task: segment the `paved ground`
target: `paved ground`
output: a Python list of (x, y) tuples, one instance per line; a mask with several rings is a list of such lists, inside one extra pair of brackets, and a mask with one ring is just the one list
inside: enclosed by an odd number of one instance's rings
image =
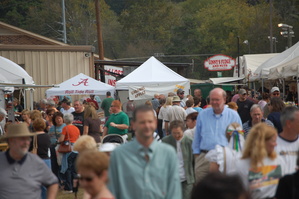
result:
[[(59, 191), (57, 195), (57, 199), (74, 199), (75, 197), (74, 193), (66, 194), (62, 193), (64, 192), (60, 190)], [(83, 189), (79, 189), (79, 191), (77, 195), (77, 199), (82, 199), (83, 195)]]

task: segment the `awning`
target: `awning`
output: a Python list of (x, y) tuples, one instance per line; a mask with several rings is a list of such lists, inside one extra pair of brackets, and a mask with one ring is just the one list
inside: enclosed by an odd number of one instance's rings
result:
[(239, 81), (244, 79), (244, 77), (223, 77), (219, 78), (209, 78), (209, 79), (213, 84), (218, 85), (226, 84), (232, 82)]
[(188, 78), (188, 79), (190, 82), (190, 84), (201, 84), (209, 82), (209, 80), (204, 80), (192, 79)]

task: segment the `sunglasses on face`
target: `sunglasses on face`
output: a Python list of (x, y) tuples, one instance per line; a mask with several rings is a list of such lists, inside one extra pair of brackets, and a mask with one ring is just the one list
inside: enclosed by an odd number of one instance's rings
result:
[(89, 182), (93, 181), (93, 177), (84, 177), (80, 175), (78, 175), (78, 179), (81, 181), (84, 181)]

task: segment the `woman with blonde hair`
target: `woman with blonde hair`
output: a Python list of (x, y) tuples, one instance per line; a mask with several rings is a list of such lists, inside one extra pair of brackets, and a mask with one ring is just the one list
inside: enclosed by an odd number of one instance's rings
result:
[(109, 158), (105, 153), (94, 150), (87, 150), (78, 156), (76, 164), (77, 169), (78, 173), (78, 177), (80, 182), (80, 186), (87, 192), (89, 196), (85, 194), (84, 198), (101, 199), (114, 199), (114, 197), (107, 187), (106, 183), (108, 182), (108, 172)]
[(78, 139), (75, 143), (73, 149), (79, 153), (81, 153), (86, 150), (98, 150), (97, 147), (97, 143), (96, 143), (94, 138), (92, 136), (86, 135), (82, 135), (82, 136), (78, 138)]
[(165, 125), (165, 121), (164, 123), (168, 109), (171, 108), (172, 104), (172, 101), (173, 97), (168, 97), (167, 96), (166, 101), (162, 107), (161, 108), (159, 112), (158, 119), (159, 119), (163, 120), (162, 129), (163, 133), (163, 137), (166, 136)]
[(279, 179), (284, 175), (285, 171), (284, 163), (282, 159), (278, 157), (274, 149), (277, 144), (276, 142), (277, 136), (277, 132), (274, 128), (263, 123), (261, 123), (256, 125), (251, 129), (249, 134), (245, 143), (245, 147), (243, 152), (242, 159), (238, 162), (237, 167), (237, 171), (240, 175), (245, 185), (251, 193), (253, 199), (268, 198), (274, 198), (275, 192)]
[(100, 120), (94, 107), (90, 105), (86, 105), (84, 111), (84, 122), (83, 131), (83, 135), (89, 135), (93, 137), (95, 139), (96, 143), (100, 143), (101, 141), (100, 137), (101, 135), (102, 130), (101, 127), (101, 120)]
[(24, 109), (21, 113), (22, 118), (24, 123), (26, 123), (28, 127), (29, 127), (31, 123), (30, 112), (28, 109)]

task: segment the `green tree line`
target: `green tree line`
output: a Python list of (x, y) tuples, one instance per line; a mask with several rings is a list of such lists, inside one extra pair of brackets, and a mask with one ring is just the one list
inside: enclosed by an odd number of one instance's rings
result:
[[(233, 57), (237, 57), (237, 37), (240, 37), (240, 54), (249, 54), (249, 46), (242, 42), (248, 40), (250, 47), (250, 53), (270, 53), (270, 42), (268, 38), (270, 34), (270, 10), (269, 1), (263, 0), (101, 0), (100, 4), (105, 56), (112, 59), (134, 58), (151, 56), (162, 52), (166, 57), (158, 57), (161, 61), (189, 63), (194, 60), (194, 66), (186, 71), (186, 77), (204, 79), (216, 76), (216, 72), (210, 72), (204, 69), (203, 63), (209, 54), (215, 54), (222, 53)], [(62, 38), (61, 0), (1, 0), (0, 5), (0, 20), (9, 24), (58, 40)], [(97, 48), (97, 42), (94, 0), (65, 0), (66, 8), (66, 22), (68, 43), (75, 45), (93, 45)], [(277, 23), (285, 23), (293, 26), (295, 34), (293, 44), (298, 41), (299, 27), (299, 1), (293, 0), (273, 0), (272, 24), (273, 36), (277, 38), (276, 48), (278, 52), (282, 52), (287, 45), (287, 39), (280, 35), (281, 29), (277, 27)], [(229, 76), (231, 71), (224, 74)], [(146, 60), (142, 58), (138, 60)]]

